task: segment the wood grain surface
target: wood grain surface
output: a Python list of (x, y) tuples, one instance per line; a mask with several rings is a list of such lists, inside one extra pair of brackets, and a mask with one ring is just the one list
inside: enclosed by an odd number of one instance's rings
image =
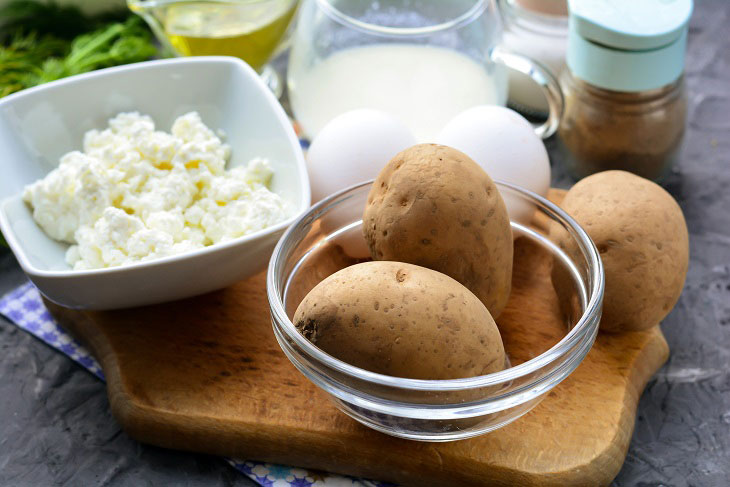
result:
[[(481, 437), (449, 443), (421, 443), (390, 437), (368, 429), (338, 411), (323, 392), (301, 375), (287, 360), (273, 336), (263, 273), (226, 289), (183, 301), (120, 311), (98, 312), (73, 311), (48, 303), (49, 310), (68, 330), (88, 345), (105, 369), (112, 412), (128, 434), (137, 440), (161, 446), (299, 466), (417, 486), (522, 485), (608, 485), (618, 472), (624, 460), (633, 429), (637, 402), (647, 381), (667, 359), (669, 349), (658, 326), (644, 332), (615, 335), (600, 334), (594, 347), (573, 374), (551, 391), (537, 407), (516, 422)], [(564, 323), (550, 279), (551, 259), (527, 240), (517, 239), (511, 302), (497, 321), (512, 363), (521, 363), (548, 349), (565, 334)]]

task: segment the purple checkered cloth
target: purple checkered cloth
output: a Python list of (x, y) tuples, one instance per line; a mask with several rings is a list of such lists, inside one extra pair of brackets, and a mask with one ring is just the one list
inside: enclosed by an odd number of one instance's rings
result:
[[(85, 348), (60, 327), (44, 306), (38, 291), (32, 283), (28, 282), (0, 298), (0, 313), (16, 325), (32, 334), (47, 344), (65, 354), (104, 382), (105, 377), (99, 364)], [(234, 459), (224, 459), (232, 466), (260, 485), (266, 487), (389, 487), (391, 484), (336, 475), (292, 467)]]

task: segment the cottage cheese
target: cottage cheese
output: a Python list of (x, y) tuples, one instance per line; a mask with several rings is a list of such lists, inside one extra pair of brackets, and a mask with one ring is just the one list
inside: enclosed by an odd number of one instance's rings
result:
[(289, 205), (279, 196), (267, 189), (273, 173), (265, 159), (255, 158), (247, 166), (224, 170), (231, 151), (212, 130), (205, 126), (195, 111), (175, 119), (171, 133), (156, 131), (151, 117), (134, 112), (121, 113), (109, 121), (109, 127), (104, 130), (91, 130), (84, 135), (83, 152), (73, 151), (63, 156), (58, 167), (41, 180), (26, 187), (22, 198), (32, 206), (34, 219), (50, 237), (73, 244), (67, 251), (66, 260), (75, 269), (90, 269), (123, 265), (182, 253), (239, 237), (265, 228), (286, 219), (290, 213)]

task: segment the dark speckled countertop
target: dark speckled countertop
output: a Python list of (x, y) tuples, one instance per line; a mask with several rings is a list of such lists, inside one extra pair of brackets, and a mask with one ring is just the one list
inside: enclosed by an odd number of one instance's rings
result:
[[(730, 2), (726, 0), (697, 0), (690, 30), (686, 67), (686, 79), (690, 104), (688, 129), (680, 161), (665, 186), (675, 196), (685, 213), (691, 236), (691, 260), (688, 278), (680, 301), (662, 325), (671, 350), (670, 360), (648, 385), (640, 401), (636, 427), (624, 467), (613, 484), (617, 486), (730, 486), (730, 34)], [(111, 416), (103, 384), (71, 361), (0, 317), (0, 484), (17, 486), (34, 485), (232, 485), (245, 486), (256, 485), (216, 457), (173, 451), (139, 444), (126, 436)], [(12, 255), (3, 248), (0, 252), (0, 295), (26, 280)], [(550, 141), (548, 145), (554, 167), (554, 184), (565, 188), (571, 183), (561, 169), (561, 156)]]

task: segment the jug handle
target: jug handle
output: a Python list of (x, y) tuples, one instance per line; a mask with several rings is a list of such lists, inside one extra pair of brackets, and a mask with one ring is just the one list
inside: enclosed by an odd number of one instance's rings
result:
[(540, 63), (522, 55), (511, 52), (498, 46), (490, 50), (489, 57), (496, 63), (501, 64), (530, 77), (538, 84), (546, 98), (549, 107), (547, 120), (541, 124), (534, 124), (535, 133), (543, 139), (547, 139), (557, 131), (564, 109), (564, 96), (556, 78), (547, 68)]

